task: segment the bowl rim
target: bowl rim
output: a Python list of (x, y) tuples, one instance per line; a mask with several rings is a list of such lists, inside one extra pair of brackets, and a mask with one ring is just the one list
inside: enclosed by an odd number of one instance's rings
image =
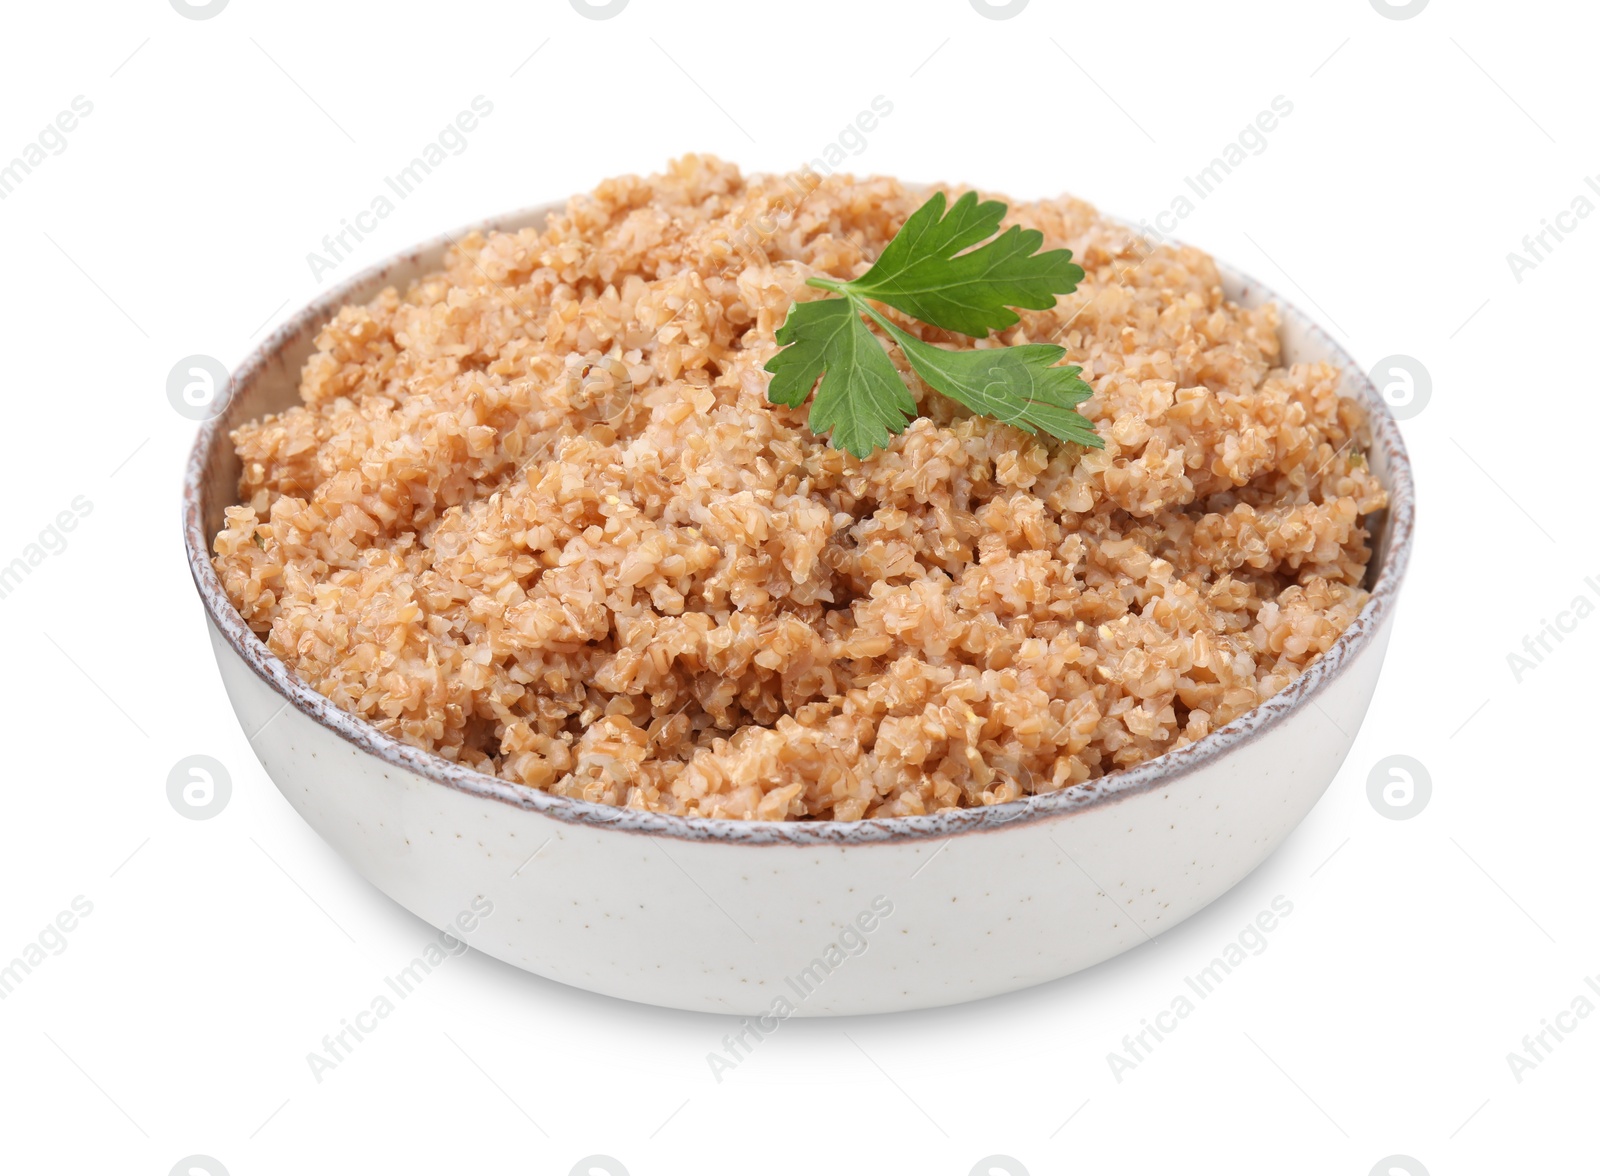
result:
[[(211, 625), (233, 653), (285, 701), (275, 714), (291, 707), (327, 731), (389, 765), (469, 795), (504, 803), (570, 824), (673, 839), (746, 845), (833, 846), (942, 840), (952, 836), (1050, 820), (1117, 802), (1179, 780), (1267, 733), (1310, 702), (1375, 642), (1393, 613), (1410, 556), (1414, 532), (1415, 498), (1410, 462), (1397, 421), (1367, 375), (1319, 323), (1265, 285), (1221, 262), (1214, 262), (1224, 280), (1277, 305), (1281, 324), (1294, 320), (1343, 372), (1346, 392), (1364, 400), (1369, 414), (1373, 448), (1382, 450), (1388, 466), (1387, 529), (1376, 580), (1359, 615), (1312, 666), (1268, 700), (1197, 741), (1134, 766), (1064, 789), (991, 806), (948, 810), (917, 816), (830, 820), (770, 821), (669, 815), (563, 797), (486, 774), (402, 742), (339, 707), (306, 684), (258, 638), (231, 603), (211, 563), (202, 507), (206, 469), (216, 447), (227, 442), (226, 407), (202, 423), (189, 453), (183, 485), (183, 534), (191, 574)], [(390, 270), (456, 244), (469, 233), (537, 226), (541, 217), (565, 211), (564, 201), (527, 207), (479, 221), (398, 252), (338, 283), (300, 309), (250, 352), (230, 376), (229, 397), (271, 367), (279, 351), (308, 329), (327, 321), (363, 287), (383, 279)]]

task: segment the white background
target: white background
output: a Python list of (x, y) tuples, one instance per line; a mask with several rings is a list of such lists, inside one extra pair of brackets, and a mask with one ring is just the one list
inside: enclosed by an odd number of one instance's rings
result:
[[(1369, 1173), (1383, 1156), (1406, 1154), (1435, 1176), (1593, 1164), (1600, 1016), (1588, 1019), (1518, 1083), (1506, 1059), (1600, 974), (1595, 907), (1594, 666), (1600, 620), (1587, 620), (1518, 684), (1506, 656), (1600, 577), (1594, 522), (1597, 215), (1517, 282), (1505, 257), (1600, 174), (1589, 5), (1433, 3), (1411, 20), (1386, 19), (1368, 3), (1031, 3), (1011, 20), (985, 19), (965, 0), (781, 4), (634, 0), (613, 20), (583, 19), (565, 0), (355, 4), (236, 0), (208, 21), (183, 17), (165, 0), (6, 6), (0, 161), (11, 158), (80, 94), (94, 110), (0, 205), (8, 508), (0, 516), (0, 564), (17, 556), (79, 495), (93, 510), (5, 600), (6, 802), (0, 829), (0, 963), (21, 951), (80, 894), (94, 909), (0, 1005), (0, 1170), (166, 1174), (182, 1156), (211, 1155), (232, 1174), (482, 1170), (566, 1175), (580, 1156), (606, 1154), (632, 1175), (849, 1172), (963, 1176), (996, 1152), (1016, 1171)], [(792, 1022), (719, 1085), (705, 1063), (731, 1023), (591, 997), (473, 953), (451, 961), (320, 1085), (304, 1059), (434, 934), (365, 883), (301, 822), (259, 769), (222, 693), (178, 540), (179, 471), (196, 426), (168, 405), (167, 372), (194, 352), (232, 364), (318, 290), (305, 257), (480, 93), (495, 111), (330, 281), (437, 232), (704, 150), (757, 170), (787, 170), (816, 155), (879, 93), (895, 105), (851, 169), (965, 182), (1025, 198), (1070, 191), (1135, 221), (1153, 216), (1278, 94), (1294, 112), (1177, 230), (1318, 315), (1365, 365), (1402, 352), (1432, 373), (1432, 400), (1404, 426), (1421, 494), (1419, 541), (1378, 697), (1339, 779), (1281, 850), (1226, 898), (1153, 943), (1063, 982), (966, 1007), (845, 1022)], [(1294, 904), (1268, 945), (1120, 1083), (1105, 1060), (1279, 894)], [(167, 802), (167, 771), (189, 754), (213, 755), (232, 773), (232, 802), (214, 820), (187, 821)], [(1433, 797), (1415, 819), (1386, 820), (1367, 799), (1368, 770), (1392, 753), (1426, 764)]]

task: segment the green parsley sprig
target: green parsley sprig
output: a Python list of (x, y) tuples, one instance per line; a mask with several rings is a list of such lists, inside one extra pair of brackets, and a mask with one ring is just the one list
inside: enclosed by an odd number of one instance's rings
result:
[(849, 282), (812, 276), (806, 283), (837, 296), (793, 305), (775, 338), (782, 348), (768, 362), (770, 402), (798, 408), (812, 397), (808, 420), (814, 434), (830, 433), (830, 444), (861, 458), (884, 446), (918, 414), (916, 402), (864, 317), (877, 324), (902, 350), (914, 372), (929, 386), (973, 411), (1035, 434), (1037, 430), (1087, 447), (1104, 448), (1091, 423), (1074, 409), (1093, 394), (1077, 366), (1057, 366), (1066, 350), (1047, 343), (974, 350), (949, 350), (925, 342), (898, 326), (871, 304), (879, 301), (927, 324), (980, 339), (1020, 321), (1012, 307), (1043, 311), (1053, 306), (1058, 295), (1073, 291), (1085, 274), (1066, 249), (1037, 253), (1044, 235), (1015, 225), (995, 237), (1008, 206), (967, 192), (946, 210), (945, 196), (938, 192), (909, 218), (866, 274)]

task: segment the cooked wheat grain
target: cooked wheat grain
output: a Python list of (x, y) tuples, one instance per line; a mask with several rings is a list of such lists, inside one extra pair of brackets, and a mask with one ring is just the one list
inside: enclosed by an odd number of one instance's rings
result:
[[(858, 276), (925, 197), (890, 179), (829, 178), (797, 204), (790, 183), (691, 155), (657, 177), (608, 180), (540, 229), (466, 237), (439, 274), (338, 312), (302, 372), (301, 406), (237, 429), (242, 499), (215, 540), (216, 567), (241, 614), (309, 685), (387, 733), (485, 772), (561, 795), (676, 814), (764, 819), (898, 817), (1064, 789), (1199, 739), (1284, 687), (1335, 640), (1361, 609), (1368, 550), (1362, 518), (1386, 502), (1363, 457), (1364, 415), (1327, 364), (1282, 366), (1274, 309), (1244, 310), (1224, 299), (1213, 260), (1191, 247), (1144, 251), (1128, 231), (1072, 198), (1012, 205), (1008, 220), (1042, 230), (1046, 248), (1071, 247), (1088, 278), (1050, 312), (1030, 313), (998, 342), (1059, 341), (1098, 391), (1083, 407), (1107, 442), (1102, 453), (1040, 439), (965, 412), (907, 376), (924, 414), (884, 451), (858, 462), (809, 433), (804, 416), (764, 399), (774, 332), (808, 275)], [(972, 341), (919, 326), (923, 338), (958, 347)]]

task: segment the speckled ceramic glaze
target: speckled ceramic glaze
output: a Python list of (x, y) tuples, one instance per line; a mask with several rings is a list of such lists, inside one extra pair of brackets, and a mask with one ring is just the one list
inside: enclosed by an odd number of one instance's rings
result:
[[(756, 823), (669, 817), (563, 799), (468, 770), (381, 734), (305, 686), (249, 629), (228, 601), (207, 555), (226, 506), (235, 502), (239, 464), (226, 435), (234, 425), (297, 403), (298, 374), (321, 324), (340, 306), (439, 268), (445, 246), (459, 233), (424, 246), (333, 289), (274, 334), (235, 374), (228, 408), (202, 428), (189, 460), (184, 499), (184, 538), (225, 687), (253, 748), (281, 792), (313, 828), (385, 893), (428, 922), (446, 929), (478, 898), (493, 906), (466, 938), (474, 947), (529, 971), (590, 990), (651, 1004), (727, 1013), (855, 1014), (920, 1008), (979, 998), (1047, 981), (1103, 961), (1176, 925), (1224, 893), (1268, 856), (1307, 813), (1338, 771), (1368, 707), (1383, 659), (1411, 541), (1414, 491), (1398, 428), (1364, 374), (1320, 328), (1257, 284), (1224, 268), (1225, 293), (1245, 305), (1278, 301), (1287, 361), (1329, 360), (1343, 368), (1346, 390), (1370, 405), (1375, 436), (1370, 463), (1390, 492), (1391, 506), (1377, 521), (1370, 602), (1332, 649), (1280, 695), (1196, 743), (1089, 785), (992, 808), (865, 822)], [(502, 218), (481, 228), (539, 226), (551, 205)]]

